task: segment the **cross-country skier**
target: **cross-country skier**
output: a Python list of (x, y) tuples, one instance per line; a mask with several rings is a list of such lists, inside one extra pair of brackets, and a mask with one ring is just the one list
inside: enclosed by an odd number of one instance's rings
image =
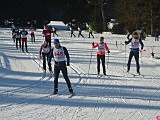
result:
[(32, 44), (34, 42), (35, 44), (35, 36), (34, 31), (35, 33), (36, 29), (37, 28), (33, 27), (33, 25), (31, 25), (30, 30), (31, 40)]
[(13, 38), (16, 42), (16, 47), (18, 50), (18, 43), (19, 41), (19, 46), (21, 49), (21, 37), (19, 29), (16, 27), (14, 30), (14, 34)]
[(94, 43), (93, 41), (92, 46), (93, 48), (97, 48), (97, 72), (99, 76), (100, 72), (100, 61), (101, 59), (103, 70), (103, 74), (106, 75), (105, 60), (105, 51), (108, 51), (109, 54), (110, 52), (108, 45), (104, 42), (104, 37), (100, 37), (100, 42), (95, 44)]
[(75, 38), (76, 36), (74, 33), (74, 31), (72, 27), (70, 27), (71, 35), (72, 38), (72, 34)]
[(24, 45), (25, 43), (26, 52), (28, 52), (27, 47), (27, 38), (28, 32), (24, 29), (26, 28), (22, 28), (22, 31), (20, 31), (21, 38), (22, 44), (22, 52), (24, 52)]
[(131, 49), (130, 47), (131, 50), (129, 56), (127, 67), (127, 72), (131, 71), (130, 70), (130, 66), (133, 55), (136, 61), (137, 72), (140, 76), (140, 72), (139, 57), (139, 44), (141, 44), (141, 51), (143, 49), (144, 45), (141, 39), (140, 38), (140, 34), (139, 36), (138, 32), (134, 31), (136, 32), (133, 32), (132, 38), (128, 39), (128, 41), (125, 41), (125, 43), (126, 45), (130, 43), (131, 43)]
[(18, 44), (19, 42), (19, 47), (21, 50), (21, 36), (19, 31), (17, 31), (15, 36), (16, 40), (16, 47), (18, 50)]
[(46, 41), (43, 41), (43, 43), (40, 48), (39, 53), (40, 60), (42, 57), (43, 61), (43, 70), (45, 74), (46, 72), (46, 58), (47, 56), (47, 61), (50, 73), (52, 73), (52, 70), (51, 63), (48, 63), (48, 60), (51, 48)]
[(53, 30), (48, 27), (50, 26), (46, 26), (42, 33), (44, 36), (45, 38), (46, 39), (44, 40), (48, 42), (50, 47), (51, 47), (51, 33), (53, 33)]
[(12, 36), (14, 43), (15, 41), (17, 32), (19, 32), (19, 29), (18, 28), (14, 26), (12, 29)]
[(11, 25), (12, 37), (14, 36), (14, 33), (16, 28), (14, 24)]
[(88, 36), (89, 39), (91, 34), (94, 39), (94, 37), (92, 33), (92, 26), (90, 24), (88, 30), (89, 34), (89, 38)]
[(82, 35), (82, 31), (79, 25), (78, 27), (78, 32), (79, 30), (78, 37), (82, 36), (84, 39), (84, 36)]
[[(54, 42), (54, 48), (52, 49), (51, 50), (49, 57), (48, 62), (51, 63), (51, 59), (53, 58), (55, 63), (54, 64), (54, 90), (53, 94), (57, 94), (58, 92), (58, 80), (60, 71), (62, 71), (62, 73), (68, 87), (70, 94), (73, 94), (73, 89), (72, 89), (70, 81), (68, 76), (67, 67), (65, 67), (70, 65), (70, 57), (67, 49), (66, 48), (66, 47), (61, 46), (59, 41), (58, 39), (54, 39), (53, 44)], [(66, 64), (67, 61), (67, 66)]]
[(156, 29), (155, 32), (155, 41), (159, 41), (159, 35), (160, 33), (158, 29)]
[(56, 33), (57, 38), (59, 35), (57, 33), (57, 28), (52, 27), (54, 28), (52, 28), (53, 32), (53, 37), (54, 37)]

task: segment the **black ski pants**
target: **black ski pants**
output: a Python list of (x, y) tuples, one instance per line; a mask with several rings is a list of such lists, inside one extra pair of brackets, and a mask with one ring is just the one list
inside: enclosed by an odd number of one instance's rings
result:
[(84, 37), (81, 32), (82, 31), (79, 31), (78, 36), (79, 38), (80, 36), (84, 38)]
[[(46, 70), (46, 57), (48, 62), (48, 59), (50, 52), (48, 53), (42, 53), (43, 63), (43, 69)], [(52, 63), (48, 63), (49, 71), (52, 71), (51, 64)]]
[(18, 42), (19, 44), (19, 48), (21, 48), (21, 39), (20, 38), (16, 38), (16, 47), (18, 50)]
[(45, 40), (49, 45), (51, 48), (51, 39), (45, 39)]
[(106, 74), (105, 61), (105, 55), (98, 55), (97, 53), (97, 71), (99, 75), (100, 71), (100, 61), (101, 59), (103, 70), (103, 74)]
[(58, 91), (58, 80), (60, 71), (61, 71), (65, 80), (69, 90), (69, 92), (73, 92), (71, 85), (71, 83), (69, 79), (68, 74), (67, 67), (65, 61), (61, 62), (55, 62), (54, 69), (54, 91)]
[(130, 66), (133, 55), (134, 57), (136, 62), (137, 72), (138, 74), (140, 69), (139, 60), (139, 51), (131, 51), (129, 55), (128, 64), (127, 63), (128, 70), (127, 71), (131, 70), (130, 69)]
[(90, 39), (90, 35), (94, 38), (93, 34), (91, 33), (93, 32), (89, 32), (89, 37)]
[(76, 37), (73, 31), (71, 31), (71, 38), (73, 34), (74, 37)]
[(35, 44), (35, 36), (33, 32), (31, 35), (31, 42), (33, 43), (34, 42)]

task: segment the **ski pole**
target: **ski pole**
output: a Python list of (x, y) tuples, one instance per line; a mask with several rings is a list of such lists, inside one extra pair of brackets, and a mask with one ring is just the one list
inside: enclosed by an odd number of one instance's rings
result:
[(124, 68), (126, 67), (126, 43), (125, 45), (125, 59), (124, 63), (125, 65), (123, 65), (123, 75), (124, 73)]
[(93, 47), (92, 48), (90, 60), (88, 72), (88, 76), (89, 74), (91, 62), (92, 57)]
[(108, 57), (107, 64), (107, 68), (108, 70), (109, 58), (109, 54), (108, 52)]
[(142, 62), (142, 50), (140, 51), (141, 53), (141, 64)]
[(126, 64), (126, 44), (125, 46), (125, 66)]
[(40, 62), (41, 62), (39, 59), (39, 66), (38, 71), (40, 67)]

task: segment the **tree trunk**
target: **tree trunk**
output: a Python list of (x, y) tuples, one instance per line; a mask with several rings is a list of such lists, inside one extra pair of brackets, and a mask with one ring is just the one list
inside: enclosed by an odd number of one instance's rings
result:
[(105, 9), (105, 5), (101, 5), (101, 11), (103, 23), (103, 32), (107, 31), (107, 22)]

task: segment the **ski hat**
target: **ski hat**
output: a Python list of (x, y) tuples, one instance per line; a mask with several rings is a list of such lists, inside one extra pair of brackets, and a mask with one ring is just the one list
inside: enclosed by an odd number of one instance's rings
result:
[(138, 35), (138, 38), (140, 38), (140, 32), (137, 30), (132, 33), (132, 38), (134, 38), (134, 35)]
[(60, 39), (54, 39), (53, 43), (56, 44), (60, 43), (59, 40)]
[(136, 32), (134, 32), (134, 35), (138, 35), (138, 33)]
[(104, 40), (104, 37), (100, 37), (100, 40)]

